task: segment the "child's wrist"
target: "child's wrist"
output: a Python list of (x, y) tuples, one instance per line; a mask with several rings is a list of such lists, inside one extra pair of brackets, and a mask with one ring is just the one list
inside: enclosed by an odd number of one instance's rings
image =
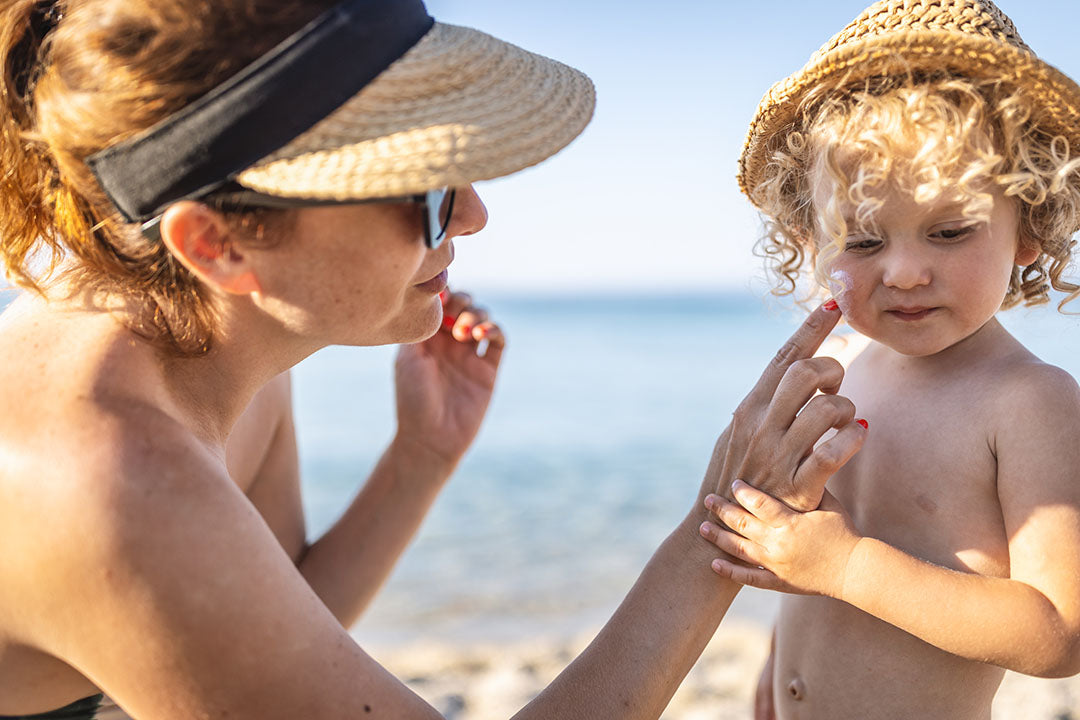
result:
[(856, 606), (859, 593), (860, 579), (863, 575), (862, 569), (864, 557), (870, 549), (869, 538), (862, 536), (856, 536), (848, 551), (841, 576), (841, 582), (837, 594), (833, 595), (833, 598)]

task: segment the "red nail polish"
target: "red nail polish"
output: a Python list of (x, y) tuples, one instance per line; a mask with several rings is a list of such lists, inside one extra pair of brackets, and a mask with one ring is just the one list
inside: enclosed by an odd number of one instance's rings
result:
[(456, 323), (456, 318), (452, 317), (448, 315), (444, 315), (442, 323), (444, 328), (449, 330), (453, 328)]
[(445, 305), (449, 297), (449, 292), (446, 290), (444, 290), (439, 293), (439, 297), (442, 304)]
[(838, 303), (833, 299), (829, 299), (823, 306), (824, 309), (828, 311), (834, 311), (838, 309)]
[(869, 425), (867, 420), (863, 419), (857, 419), (855, 422), (863, 427), (863, 428), (868, 430)]

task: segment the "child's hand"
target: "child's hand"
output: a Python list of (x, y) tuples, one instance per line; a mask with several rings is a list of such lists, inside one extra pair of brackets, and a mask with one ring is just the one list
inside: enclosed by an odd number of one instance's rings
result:
[(818, 510), (802, 513), (790, 509), (783, 503), (737, 479), (732, 486), (738, 505), (716, 495), (707, 496), (705, 504), (734, 533), (707, 522), (701, 526), (701, 533), (723, 551), (749, 565), (744, 565), (719, 557), (711, 563), (714, 571), (741, 584), (792, 593), (825, 595), (840, 599), (843, 589), (847, 563), (860, 538), (845, 510), (827, 490)]

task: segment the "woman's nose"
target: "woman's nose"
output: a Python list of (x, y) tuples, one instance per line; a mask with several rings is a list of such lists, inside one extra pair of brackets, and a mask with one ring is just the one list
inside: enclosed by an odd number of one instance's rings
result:
[(884, 266), (882, 276), (882, 281), (885, 286), (906, 290), (929, 284), (933, 275), (930, 261), (920, 253), (907, 249), (893, 248), (883, 258)]
[(472, 185), (457, 188), (455, 202), (447, 229), (447, 238), (473, 234), (484, 228), (487, 222), (488, 214), (485, 206), (479, 197)]

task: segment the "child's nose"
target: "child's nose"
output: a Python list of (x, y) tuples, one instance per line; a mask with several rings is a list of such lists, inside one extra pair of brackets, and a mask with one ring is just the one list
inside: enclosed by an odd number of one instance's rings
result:
[(932, 274), (932, 268), (928, 258), (917, 252), (895, 249), (891, 252), (887, 252), (883, 259), (884, 263), (882, 282), (886, 286), (904, 290), (927, 285), (931, 282)]

